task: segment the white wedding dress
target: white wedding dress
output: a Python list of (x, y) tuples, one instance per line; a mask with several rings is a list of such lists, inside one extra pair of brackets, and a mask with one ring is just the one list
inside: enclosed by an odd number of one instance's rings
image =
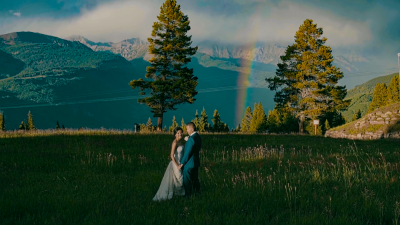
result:
[[(183, 184), (183, 178), (182, 171), (178, 169), (178, 168), (172, 160), (171, 160), (165, 172), (164, 176), (162, 180), (159, 188), (154, 198), (153, 197), (153, 201), (158, 201), (170, 199), (175, 195), (181, 195), (181, 196), (185, 195), (185, 192)], [(175, 160), (178, 164), (179, 165), (180, 164), (180, 160), (183, 153), (184, 146), (182, 145), (181, 145), (176, 148), (174, 156)]]

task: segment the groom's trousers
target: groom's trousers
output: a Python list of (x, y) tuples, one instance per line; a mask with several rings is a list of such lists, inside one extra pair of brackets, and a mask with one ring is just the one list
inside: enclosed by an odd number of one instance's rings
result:
[(193, 192), (198, 193), (200, 190), (200, 184), (198, 176), (198, 167), (194, 168), (184, 168), (183, 171), (183, 181), (185, 192), (185, 196), (189, 197), (190, 196), (191, 196)]

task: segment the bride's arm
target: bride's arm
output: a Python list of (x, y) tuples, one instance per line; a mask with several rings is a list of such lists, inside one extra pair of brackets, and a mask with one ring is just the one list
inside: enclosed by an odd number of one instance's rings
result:
[(176, 161), (174, 156), (176, 145), (176, 141), (174, 140), (172, 144), (172, 146), (170, 156), (171, 159), (178, 168), (178, 165)]

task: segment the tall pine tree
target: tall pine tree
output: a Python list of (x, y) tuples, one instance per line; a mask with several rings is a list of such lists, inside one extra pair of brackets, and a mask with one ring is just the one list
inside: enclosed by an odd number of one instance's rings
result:
[(249, 132), (253, 132), (251, 133), (257, 132), (257, 124), (259, 119), (258, 106), (256, 102), (254, 105), (254, 109), (251, 121), (250, 122)]
[(191, 37), (186, 34), (190, 29), (188, 16), (184, 15), (175, 0), (166, 0), (160, 9), (160, 13), (157, 17), (158, 21), (153, 24), (152, 38), (148, 38), (149, 44), (149, 53), (154, 56), (149, 61), (151, 65), (147, 67), (146, 80), (140, 79), (131, 81), (130, 85), (133, 89), (138, 88), (143, 96), (148, 93), (151, 95), (138, 100), (139, 103), (144, 103), (151, 108), (154, 117), (158, 117), (157, 130), (161, 132), (163, 121), (163, 114), (169, 110), (176, 110), (175, 106), (184, 103), (192, 103), (195, 101), (194, 96), (198, 93), (195, 89), (198, 83), (197, 77), (193, 75), (193, 69), (190, 69), (185, 65), (190, 62), (192, 57), (197, 51), (197, 47), (191, 47), (192, 42)]
[(24, 122), (25, 121), (22, 121), (19, 127), (19, 130), (26, 130), (26, 126)]
[(199, 131), (202, 132), (206, 131), (207, 129), (208, 120), (208, 116), (207, 115), (204, 106), (203, 108), (203, 112), (202, 110), (199, 126)]
[(28, 113), (28, 118), (26, 126), (27, 131), (28, 130), (34, 130), (36, 129), (34, 125), (33, 118), (33, 117), (30, 111)]
[(56, 128), (57, 130), (60, 129), (59, 121), (57, 119)]
[(186, 125), (184, 121), (184, 118), (182, 118), (181, 123), (181, 127), (183, 131), (183, 133), (186, 133)]
[(175, 116), (173, 116), (172, 125), (169, 129), (170, 132), (174, 132), (172, 131), (177, 127), (179, 127), (179, 125), (176, 120)]
[(4, 114), (1, 110), (0, 113), (0, 131), (6, 131), (5, 126), (5, 121)]
[(391, 80), (391, 81), (388, 88), (389, 95), (391, 98), (391, 103), (395, 103), (400, 102), (400, 96), (399, 79), (399, 75), (395, 75)]
[(242, 132), (248, 132), (250, 129), (250, 125), (253, 115), (251, 108), (252, 107), (247, 107), (245, 113), (244, 117), (241, 122), (240, 127), (241, 127), (240, 130)]
[(149, 118), (146, 124), (146, 129), (149, 131), (153, 131), (153, 127), (151, 118), (149, 116)]
[(347, 93), (346, 87), (337, 85), (338, 81), (343, 77), (343, 73), (339, 69), (332, 65), (333, 60), (332, 51), (330, 47), (324, 45), (328, 38), (321, 38), (324, 31), (312, 22), (314, 21), (307, 18), (297, 31), (295, 37), (295, 43), (286, 49), (285, 55), (281, 56), (282, 63), (278, 63), (278, 67), (275, 77), (266, 79), (270, 89), (276, 91), (274, 99), (277, 104), (278, 108), (285, 108), (293, 113), (299, 121), (299, 132), (304, 133), (304, 123), (307, 118), (315, 118), (327, 112), (331, 112), (335, 110), (343, 110), (347, 108), (351, 100), (344, 100)]
[(198, 112), (198, 110), (196, 110), (196, 112), (195, 117), (192, 121), (196, 127), (197, 131), (199, 128), (200, 124), (200, 120)]
[(369, 106), (368, 112), (371, 112), (388, 104), (387, 98), (388, 96), (388, 89), (385, 83), (378, 83), (375, 87), (371, 104)]
[(223, 124), (220, 117), (219, 112), (215, 109), (213, 116), (212, 122), (213, 124), (213, 131), (215, 132), (219, 132), (223, 130)]

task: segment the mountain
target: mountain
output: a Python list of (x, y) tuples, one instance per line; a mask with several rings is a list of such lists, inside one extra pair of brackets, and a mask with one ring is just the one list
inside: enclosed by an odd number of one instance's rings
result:
[(67, 38), (67, 40), (79, 42), (90, 48), (94, 51), (105, 51), (120, 55), (126, 59), (131, 60), (139, 58), (143, 58), (148, 61), (152, 57), (148, 52), (149, 43), (138, 38), (127, 39), (117, 43), (107, 42), (106, 43), (98, 42), (96, 43), (85, 38), (81, 36), (72, 36)]
[(394, 73), (385, 76), (381, 76), (370, 80), (349, 90), (346, 96), (346, 99), (352, 99), (351, 103), (347, 111), (343, 112), (343, 114), (347, 120), (347, 121), (351, 121), (354, 114), (360, 109), (362, 113), (362, 116), (366, 115), (368, 111), (369, 105), (371, 102), (373, 97), (373, 93), (375, 86), (379, 83), (384, 83), (389, 86), (391, 79), (399, 73)]
[[(135, 59), (128, 60), (121, 55), (112, 53), (117, 50), (123, 52), (127, 49), (140, 48), (144, 44), (138, 39), (129, 39), (117, 44), (109, 43), (95, 43), (81, 37), (76, 42), (42, 34), (29, 32), (18, 32), (0, 36), (0, 108), (6, 116), (6, 129), (17, 129), (22, 120), (26, 120), (28, 111), (32, 112), (36, 126), (41, 129), (54, 128), (57, 120), (67, 127), (77, 128), (81, 127), (100, 128), (132, 129), (134, 123), (146, 123), (148, 118), (152, 116), (148, 107), (136, 102), (139, 97), (138, 90), (132, 90), (128, 84), (132, 80), (144, 77), (149, 62), (128, 52)], [(164, 117), (165, 125), (170, 126), (172, 118), (175, 114), (178, 121), (183, 118), (187, 121), (192, 120), (196, 111), (205, 108), (210, 118), (216, 108), (219, 112), (222, 120), (234, 129), (241, 118), (240, 113), (234, 114), (236, 110), (249, 106), (253, 106), (255, 102), (262, 102), (266, 111), (273, 108), (273, 92), (263, 88), (245, 88), (237, 84), (241, 71), (221, 69), (213, 66), (205, 67), (195, 56), (189, 66), (194, 69), (199, 81), (198, 92), (195, 103), (179, 105), (178, 110), (167, 112)], [(228, 64), (240, 69), (240, 62), (228, 62)], [(246, 96), (239, 104), (237, 99)], [(110, 48), (104, 51), (100, 48)], [(214, 62), (218, 60), (208, 58)], [(153, 125), (157, 120), (153, 118)], [(207, 58), (201, 62), (207, 62)]]

